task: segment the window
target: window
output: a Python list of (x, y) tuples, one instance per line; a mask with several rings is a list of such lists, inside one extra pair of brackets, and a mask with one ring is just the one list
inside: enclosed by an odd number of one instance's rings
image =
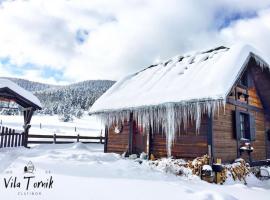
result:
[(240, 130), (241, 138), (250, 139), (248, 140), (252, 139), (250, 137), (250, 132), (249, 115), (246, 113), (240, 113)]
[(243, 138), (253, 141), (255, 140), (256, 131), (255, 126), (255, 121), (254, 116), (250, 113), (243, 111), (236, 110), (235, 113), (235, 130), (236, 138), (237, 140), (241, 140)]

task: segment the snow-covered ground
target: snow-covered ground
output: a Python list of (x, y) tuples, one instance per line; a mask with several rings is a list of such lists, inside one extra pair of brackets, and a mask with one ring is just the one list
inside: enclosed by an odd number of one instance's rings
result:
[[(44, 115), (33, 115), (31, 122), (30, 134), (46, 134), (50, 135), (54, 134), (61, 135), (75, 135), (79, 134), (82, 136), (100, 136), (101, 130), (105, 127), (96, 118), (92, 116), (84, 115), (81, 119), (75, 118), (73, 122), (64, 122), (60, 121), (57, 115), (52, 116)], [(2, 119), (2, 125), (10, 127), (15, 129), (22, 130), (23, 122), (23, 116), (0, 115), (0, 122)], [(76, 126), (76, 132), (74, 131)], [(39, 127), (41, 123), (41, 128)]]
[[(202, 181), (198, 178), (194, 176), (182, 177), (167, 173), (161, 169), (152, 165), (147, 161), (140, 163), (130, 159), (124, 158), (117, 154), (109, 153), (102, 153), (103, 145), (92, 144), (86, 145), (79, 143), (74, 144), (56, 145), (42, 145), (29, 149), (22, 148), (4, 149), (0, 149), (0, 195), (1, 199), (10, 199), (14, 200), (19, 199), (59, 199), (72, 200), (76, 199), (85, 200), (103, 200), (114, 199), (118, 200), (125, 199), (133, 200), (148, 199), (162, 200), (167, 199), (187, 199), (198, 200), (202, 199), (217, 200), (256, 199), (258, 200), (269, 199), (270, 193), (270, 181), (260, 181), (253, 177), (249, 177), (247, 186), (240, 183), (234, 183), (230, 181), (223, 185), (210, 184)], [(35, 167), (36, 171), (32, 175), (36, 177), (31, 180), (29, 185), (28, 196), (25, 192), (24, 167), (30, 160)], [(41, 189), (33, 188), (33, 182), (48, 178), (52, 175), (53, 183), (51, 189), (43, 188)], [(5, 188), (4, 178), (8, 179), (11, 175), (13, 177), (17, 176), (17, 181), (22, 181), (21, 188)], [(31, 192), (36, 193), (33, 196)]]

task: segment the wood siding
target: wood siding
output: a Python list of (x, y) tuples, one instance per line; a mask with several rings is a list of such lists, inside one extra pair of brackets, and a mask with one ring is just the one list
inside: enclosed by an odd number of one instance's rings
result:
[(113, 152), (122, 154), (128, 150), (128, 141), (129, 127), (129, 123), (127, 122), (126, 121), (123, 125), (123, 129), (121, 133), (116, 134), (113, 127), (110, 127), (108, 131), (108, 137), (107, 152)]
[[(220, 112), (221, 113), (218, 117), (217, 112), (213, 120), (213, 138), (214, 158), (220, 158), (224, 161), (229, 162), (233, 161), (237, 157), (240, 144), (235, 138), (235, 124), (234, 113), (236, 109), (247, 112), (253, 115), (255, 119), (255, 124), (256, 134), (255, 132), (256, 140), (251, 143), (254, 148), (254, 152), (252, 154), (252, 160), (258, 160), (265, 159), (267, 150), (266, 143), (266, 124), (265, 111), (257, 90), (254, 83), (253, 79), (250, 80), (251, 83), (249, 87), (245, 89), (241, 89), (241, 87), (237, 86), (233, 88), (232, 93), (233, 95), (229, 96), (228, 99), (232, 99), (237, 103), (227, 103), (225, 108), (226, 108), (224, 113)], [(248, 100), (246, 101), (241, 96), (238, 100), (237, 95), (237, 91), (242, 91), (248, 95)], [(247, 155), (241, 155), (244, 159), (248, 159)], [(239, 105), (237, 102), (240, 102)]]
[[(207, 154), (208, 149), (207, 146), (207, 137), (208, 123), (207, 118), (205, 115), (202, 120), (201, 126), (199, 132), (200, 133), (196, 133), (195, 122), (194, 122), (188, 126), (187, 130), (184, 130), (182, 126), (179, 134), (179, 132), (178, 132), (172, 148), (172, 156), (176, 158), (183, 158), (190, 159)], [(155, 131), (152, 143), (152, 149), (151, 153), (156, 157), (158, 158), (167, 156), (166, 139), (165, 133), (162, 134), (162, 133)]]

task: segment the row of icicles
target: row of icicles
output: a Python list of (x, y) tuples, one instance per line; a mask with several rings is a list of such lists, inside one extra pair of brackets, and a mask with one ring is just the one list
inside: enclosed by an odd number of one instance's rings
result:
[(162, 130), (162, 133), (165, 133), (166, 137), (167, 156), (170, 157), (173, 144), (176, 137), (176, 133), (180, 134), (180, 128), (182, 124), (185, 131), (190, 122), (195, 122), (196, 132), (199, 133), (201, 123), (201, 119), (202, 115), (206, 115), (210, 116), (215, 114), (215, 113), (219, 114), (219, 109), (223, 106), (225, 111), (225, 102), (222, 98), (217, 100), (209, 100), (198, 102), (176, 103), (169, 103), (157, 106), (142, 107), (138, 108), (122, 110), (110, 112), (99, 113), (98, 116), (106, 126), (110, 127), (117, 124), (122, 123), (129, 121), (131, 115), (133, 120), (136, 120), (137, 125), (143, 128), (143, 133), (149, 133), (149, 127), (156, 130)]

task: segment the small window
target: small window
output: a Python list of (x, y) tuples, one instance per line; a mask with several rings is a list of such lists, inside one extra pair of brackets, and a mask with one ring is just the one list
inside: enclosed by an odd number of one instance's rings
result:
[(237, 140), (241, 140), (242, 138), (247, 139), (251, 141), (255, 141), (256, 137), (256, 125), (254, 116), (250, 113), (242, 111), (236, 110), (235, 113), (235, 130), (236, 135), (235, 135)]
[(240, 130), (241, 138), (248, 139), (250, 140), (251, 138), (250, 139), (250, 134), (249, 115), (245, 113), (240, 113)]

